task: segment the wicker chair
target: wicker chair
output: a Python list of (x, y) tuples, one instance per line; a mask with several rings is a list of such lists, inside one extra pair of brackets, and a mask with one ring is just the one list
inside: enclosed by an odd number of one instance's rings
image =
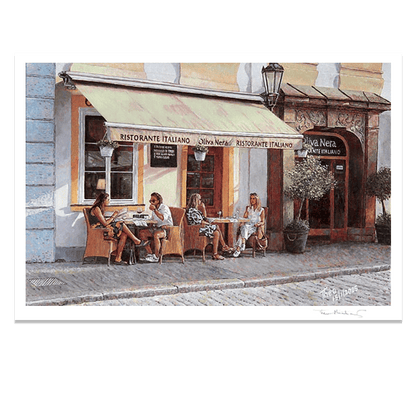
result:
[(169, 230), (169, 239), (162, 239), (160, 252), (159, 259), (159, 263), (162, 263), (163, 256), (171, 254), (175, 254), (180, 255), (183, 263), (184, 263), (184, 222), (185, 210), (181, 208), (173, 207), (169, 207), (171, 212), (174, 225), (167, 227)]
[[(263, 236), (264, 238), (260, 240), (258, 237), (258, 233), (257, 232), (251, 235), (246, 241), (246, 250), (251, 247), (252, 251), (252, 257), (254, 258), (256, 255), (256, 251), (259, 251), (263, 253), (264, 258), (266, 254), (266, 250), (268, 246), (268, 238), (266, 234), (267, 220), (268, 213), (268, 209), (267, 207), (263, 207), (265, 212), (265, 223), (264, 227)], [(237, 239), (240, 234), (240, 229), (238, 229), (237, 234)]]
[(103, 257), (108, 259), (108, 266), (110, 265), (111, 253), (117, 249), (117, 240), (110, 237), (106, 236), (107, 230), (104, 228), (95, 228), (91, 227), (88, 216), (88, 208), (84, 208), (83, 211), (86, 224), (87, 228), (87, 237), (86, 246), (83, 258), (83, 264), (86, 257)]
[(203, 235), (199, 235), (199, 230), (202, 226), (201, 224), (193, 225), (189, 225), (187, 220), (185, 217), (184, 224), (185, 235), (184, 246), (184, 252), (187, 252), (189, 250), (197, 250), (202, 252), (202, 258), (205, 263), (206, 259), (205, 254), (206, 247), (212, 243), (211, 239)]

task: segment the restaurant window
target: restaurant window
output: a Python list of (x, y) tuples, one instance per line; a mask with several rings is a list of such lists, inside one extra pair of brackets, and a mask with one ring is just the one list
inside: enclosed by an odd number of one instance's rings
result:
[(93, 202), (99, 193), (104, 191), (104, 189), (98, 189), (99, 179), (110, 182), (109, 191), (111, 202), (122, 203), (137, 203), (137, 144), (120, 142), (118, 148), (114, 149), (113, 154), (109, 163), (105, 159), (100, 153), (100, 150), (96, 143), (103, 138), (106, 130), (104, 118), (95, 111), (90, 109), (81, 109), (80, 138), (80, 175), (79, 182), (80, 199), (81, 203), (89, 203)]

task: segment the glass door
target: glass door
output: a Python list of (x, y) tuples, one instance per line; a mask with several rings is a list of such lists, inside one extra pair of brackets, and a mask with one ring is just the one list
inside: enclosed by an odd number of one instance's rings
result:
[[(311, 200), (306, 200), (302, 210), (301, 218), (305, 218), (309, 221), (310, 229), (310, 236), (321, 237), (325, 239), (333, 241), (339, 239), (344, 239), (341, 236), (347, 232), (348, 205), (347, 172), (347, 159), (321, 159), (321, 163), (326, 166), (333, 174), (337, 183), (334, 189), (333, 189), (317, 201)], [(295, 203), (296, 212), (300, 204)]]
[[(314, 157), (319, 157), (321, 164), (325, 166), (334, 176), (337, 183), (335, 187), (318, 201), (306, 201), (303, 208), (302, 217), (308, 219), (310, 227), (310, 231), (309, 235), (316, 238), (331, 241), (343, 240), (347, 238), (348, 206), (349, 160), (349, 153), (347, 144), (344, 138), (337, 133), (318, 131), (305, 132), (305, 142), (311, 145), (310, 155)], [(297, 161), (302, 161), (298, 157)]]
[(201, 196), (207, 210), (207, 215), (211, 217), (218, 216), (218, 212), (221, 210), (222, 204), (222, 148), (211, 147), (204, 161), (196, 161), (193, 152), (190, 147), (188, 150), (187, 163), (187, 183), (186, 194), (187, 202), (189, 201), (189, 197), (194, 193), (199, 193)]

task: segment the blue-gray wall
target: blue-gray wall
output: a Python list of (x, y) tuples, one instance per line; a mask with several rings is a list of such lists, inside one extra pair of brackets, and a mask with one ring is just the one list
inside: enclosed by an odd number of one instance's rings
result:
[[(378, 170), (382, 167), (391, 167), (391, 111), (388, 111), (380, 114), (379, 127), (379, 137), (378, 160)], [(384, 84), (381, 96), (391, 101), (391, 63), (383, 63), (383, 76)]]
[(54, 116), (55, 82), (55, 64), (49, 63), (31, 63), (26, 65), (26, 262), (53, 262), (55, 258), (55, 217), (54, 202), (55, 180), (55, 149)]

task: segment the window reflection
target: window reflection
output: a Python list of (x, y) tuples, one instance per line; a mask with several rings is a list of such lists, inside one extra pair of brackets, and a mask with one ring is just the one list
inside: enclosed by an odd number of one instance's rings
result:
[(102, 157), (98, 148), (97, 145), (88, 145), (86, 146), (85, 155), (85, 169), (88, 170), (105, 170), (105, 161), (103, 157)]
[(203, 203), (207, 206), (213, 206), (214, 204), (214, 190), (201, 190), (200, 193), (202, 200)]
[[(95, 189), (99, 179), (105, 179), (106, 171), (106, 167), (105, 158), (101, 156), (99, 148), (96, 143), (104, 138), (106, 130), (104, 123), (104, 118), (100, 116), (85, 116), (85, 144), (84, 153), (85, 157), (84, 162), (84, 199), (95, 199), (98, 193), (103, 191)], [(121, 199), (133, 199), (133, 146), (128, 143), (119, 143), (119, 147), (115, 148), (111, 157), (110, 172), (111, 183), (110, 198), (114, 200)]]
[(214, 170), (214, 156), (212, 155), (207, 155), (204, 161), (204, 162), (201, 163), (201, 170), (205, 172), (213, 172)]
[(98, 195), (100, 193), (104, 191), (105, 190), (98, 190), (96, 189), (98, 182), (99, 179), (105, 179), (105, 172), (100, 173), (96, 173), (86, 172), (85, 175), (84, 185), (85, 193), (85, 198), (88, 199), (95, 199)]
[(133, 146), (126, 146), (120, 145), (118, 148), (114, 149), (111, 161), (111, 171), (133, 171)]
[(132, 199), (132, 173), (111, 173), (111, 193), (112, 199)]
[(205, 205), (210, 207), (214, 206), (214, 155), (206, 155), (204, 162), (196, 161), (193, 155), (189, 154), (187, 164), (187, 202), (193, 193), (198, 193), (200, 194)]
[(211, 172), (210, 174), (202, 174), (201, 179), (201, 187), (204, 188), (213, 188), (214, 186), (214, 176)]
[(86, 143), (90, 142), (95, 143), (99, 141), (104, 137), (106, 130), (104, 123), (104, 118), (100, 116), (86, 116), (86, 132), (85, 141)]

